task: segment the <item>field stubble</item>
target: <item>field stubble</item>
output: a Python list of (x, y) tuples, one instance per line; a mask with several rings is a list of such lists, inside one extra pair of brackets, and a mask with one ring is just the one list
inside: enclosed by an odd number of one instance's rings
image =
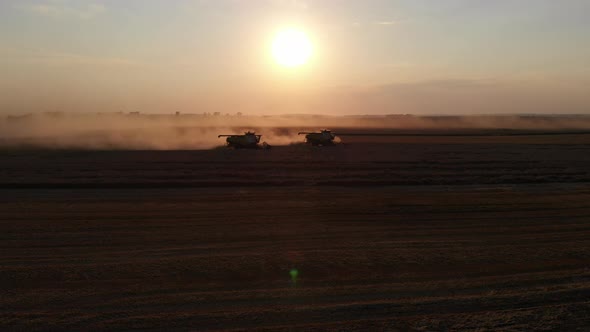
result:
[[(0, 326), (8, 330), (112, 330), (116, 329), (169, 330), (483, 330), (587, 330), (590, 326), (590, 156), (586, 137), (558, 137), (474, 138), (408, 138), (370, 143), (360, 140), (327, 149), (296, 145), (256, 151), (213, 150), (203, 151), (109, 151), (5, 150), (0, 176), (1, 269)], [(296, 283), (289, 272), (297, 269)]]

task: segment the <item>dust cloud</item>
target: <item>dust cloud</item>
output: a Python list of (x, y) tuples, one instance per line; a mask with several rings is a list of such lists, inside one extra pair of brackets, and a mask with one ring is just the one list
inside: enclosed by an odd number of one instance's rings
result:
[(263, 135), (262, 140), (272, 145), (286, 145), (303, 142), (303, 138), (297, 135), (297, 131), (315, 131), (326, 128), (337, 130), (356, 130), (368, 129), (418, 133), (462, 131), (517, 130), (552, 131), (577, 131), (590, 130), (590, 116), (577, 115), (561, 116), (534, 115), (496, 116), (423, 116), (401, 115), (367, 116), (330, 116), (308, 115), (260, 116), (198, 115), (191, 114), (161, 115), (132, 113), (128, 114), (118, 113), (94, 114), (72, 113), (41, 113), (22, 116), (8, 116), (0, 119), (0, 148), (87, 149), (94, 150), (108, 149), (159, 150), (209, 149), (224, 145), (224, 139), (216, 137), (220, 134), (241, 134), (246, 131), (250, 130)]

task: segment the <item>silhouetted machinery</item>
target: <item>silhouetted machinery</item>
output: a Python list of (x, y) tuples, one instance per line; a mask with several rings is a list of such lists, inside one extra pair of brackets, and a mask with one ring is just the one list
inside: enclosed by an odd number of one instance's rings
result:
[(336, 134), (328, 130), (323, 130), (319, 132), (299, 132), (298, 135), (306, 135), (306, 142), (314, 146), (327, 145), (334, 145), (334, 139), (336, 138)]
[(218, 138), (226, 137), (226, 142), (228, 147), (232, 147), (237, 149), (244, 148), (248, 148), (252, 149), (257, 148), (265, 148), (267, 149), (271, 147), (265, 141), (260, 147), (259, 143), (262, 135), (257, 135), (253, 132), (248, 131), (242, 135), (218, 135)]
[(344, 136), (351, 136), (376, 137), (385, 137), (408, 136), (432, 136), (432, 134), (398, 133), (376, 132), (378, 133), (372, 132), (343, 133), (341, 132), (335, 133), (329, 130), (322, 130), (319, 132), (299, 132), (298, 135), (305, 135), (306, 143), (310, 144), (314, 146), (318, 146), (335, 145), (335, 139)]

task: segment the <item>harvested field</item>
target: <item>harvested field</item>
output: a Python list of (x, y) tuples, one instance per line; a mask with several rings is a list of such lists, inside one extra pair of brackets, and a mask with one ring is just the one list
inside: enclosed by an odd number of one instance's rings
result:
[(523, 331), (542, 330), (587, 331), (590, 327), (590, 135), (523, 136), (350, 138), (340, 146), (317, 148), (304, 145), (277, 146), (270, 150), (140, 151), (4, 150), (0, 172), (0, 325), (3, 330), (246, 330), (269, 331), (376, 330), (399, 331)]

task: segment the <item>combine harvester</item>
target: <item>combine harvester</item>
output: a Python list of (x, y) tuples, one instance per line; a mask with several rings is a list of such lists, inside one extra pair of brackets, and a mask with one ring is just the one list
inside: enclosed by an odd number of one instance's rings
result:
[(263, 141), (262, 145), (259, 145), (262, 135), (257, 135), (253, 132), (248, 131), (242, 135), (218, 135), (218, 138), (226, 137), (226, 143), (227, 147), (230, 147), (236, 149), (259, 149), (261, 148), (266, 149), (270, 149), (270, 145)]
[[(448, 134), (432, 134), (410, 133), (337, 133), (337, 134), (329, 130), (322, 130), (319, 132), (299, 132), (298, 135), (305, 135), (306, 143), (310, 144), (313, 146), (328, 146), (336, 144), (335, 141), (336, 137), (346, 136), (369, 137), (390, 137), (413, 136), (417, 136), (421, 137), (426, 136), (465, 136), (465, 134), (458, 135)], [(472, 134), (467, 136), (473, 136)]]
[(298, 135), (305, 135), (306, 143), (310, 144), (313, 146), (329, 146), (335, 144), (334, 140), (338, 137), (343, 136), (397, 136), (396, 134), (378, 133), (339, 133), (337, 134), (329, 130), (322, 130), (319, 132), (299, 132)]
[(502, 129), (500, 130), (476, 133), (478, 132), (451, 132), (409, 133), (405, 132), (391, 133), (335, 133), (329, 130), (322, 130), (319, 132), (299, 132), (298, 135), (305, 135), (306, 143), (310, 144), (313, 146), (326, 146), (335, 145), (334, 141), (336, 137), (346, 136), (369, 137), (494, 137), (517, 136), (532, 136), (555, 135), (570, 135), (574, 134), (578, 135), (582, 134), (585, 135), (590, 134), (588, 131), (546, 131), (520, 130), (510, 130)]
[(323, 130), (319, 132), (299, 132), (298, 135), (306, 135), (306, 143), (310, 144), (313, 146), (317, 146), (334, 145), (334, 139), (336, 138), (336, 134), (331, 132), (330, 130)]

